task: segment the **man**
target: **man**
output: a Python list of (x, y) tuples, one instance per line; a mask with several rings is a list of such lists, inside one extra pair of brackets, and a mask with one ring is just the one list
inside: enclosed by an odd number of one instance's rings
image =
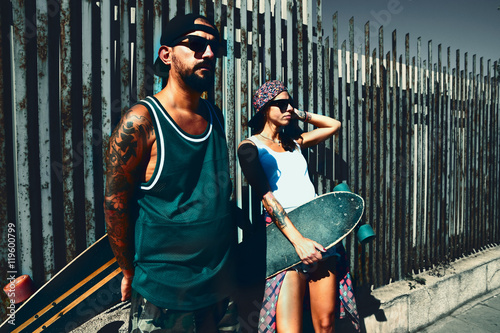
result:
[(168, 77), (166, 88), (138, 103), (125, 113), (111, 136), (107, 160), (105, 206), (106, 221), (111, 246), (124, 275), (122, 282), (122, 301), (132, 297), (129, 331), (149, 332), (161, 329), (161, 332), (232, 332), (238, 329), (234, 305), (229, 299), (232, 283), (232, 248), (236, 241), (236, 228), (231, 213), (230, 195), (232, 188), (229, 173), (227, 148), (221, 111), (200, 97), (213, 84), (215, 61), (221, 50), (219, 31), (206, 17), (189, 14), (176, 16), (167, 24), (155, 64), (157, 74)]

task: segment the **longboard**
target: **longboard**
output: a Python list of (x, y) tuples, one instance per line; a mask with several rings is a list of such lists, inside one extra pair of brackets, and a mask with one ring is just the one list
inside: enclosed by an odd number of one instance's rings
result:
[[(334, 246), (352, 232), (361, 220), (364, 210), (364, 200), (358, 195), (348, 191), (336, 191), (319, 196), (289, 212), (288, 215), (293, 224), (304, 237), (314, 240), (328, 249)], [(300, 263), (301, 261), (293, 246), (273, 222), (265, 228), (265, 233), (257, 232), (239, 244), (239, 252), (245, 266), (246, 274), (269, 278)]]
[(122, 274), (111, 249), (107, 235), (105, 235), (69, 263), (21, 305), (15, 312), (13, 317), (8, 319), (0, 325), (0, 332), (21, 332), (25, 333), (44, 332), (68, 332), (120, 301), (121, 295), (121, 284)]

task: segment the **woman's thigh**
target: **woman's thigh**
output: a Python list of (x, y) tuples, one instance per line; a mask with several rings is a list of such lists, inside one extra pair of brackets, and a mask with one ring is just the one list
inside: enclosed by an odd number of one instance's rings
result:
[(304, 275), (293, 270), (286, 273), (278, 298), (276, 310), (276, 323), (278, 332), (302, 332), (302, 327), (303, 303), (306, 286), (306, 279)]

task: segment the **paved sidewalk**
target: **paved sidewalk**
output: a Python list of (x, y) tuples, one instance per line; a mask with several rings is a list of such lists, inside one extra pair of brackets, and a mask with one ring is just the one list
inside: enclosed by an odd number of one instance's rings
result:
[(417, 333), (496, 333), (500, 332), (500, 290), (496, 290), (458, 309), (448, 316), (423, 329), (416, 332)]

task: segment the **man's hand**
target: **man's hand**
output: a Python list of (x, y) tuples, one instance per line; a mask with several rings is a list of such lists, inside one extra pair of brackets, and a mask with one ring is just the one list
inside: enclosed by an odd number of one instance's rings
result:
[(124, 277), (122, 278), (121, 287), (121, 293), (122, 297), (121, 300), (122, 302), (127, 300), (131, 298), (132, 284), (133, 278), (133, 274), (132, 272), (124, 271)]

